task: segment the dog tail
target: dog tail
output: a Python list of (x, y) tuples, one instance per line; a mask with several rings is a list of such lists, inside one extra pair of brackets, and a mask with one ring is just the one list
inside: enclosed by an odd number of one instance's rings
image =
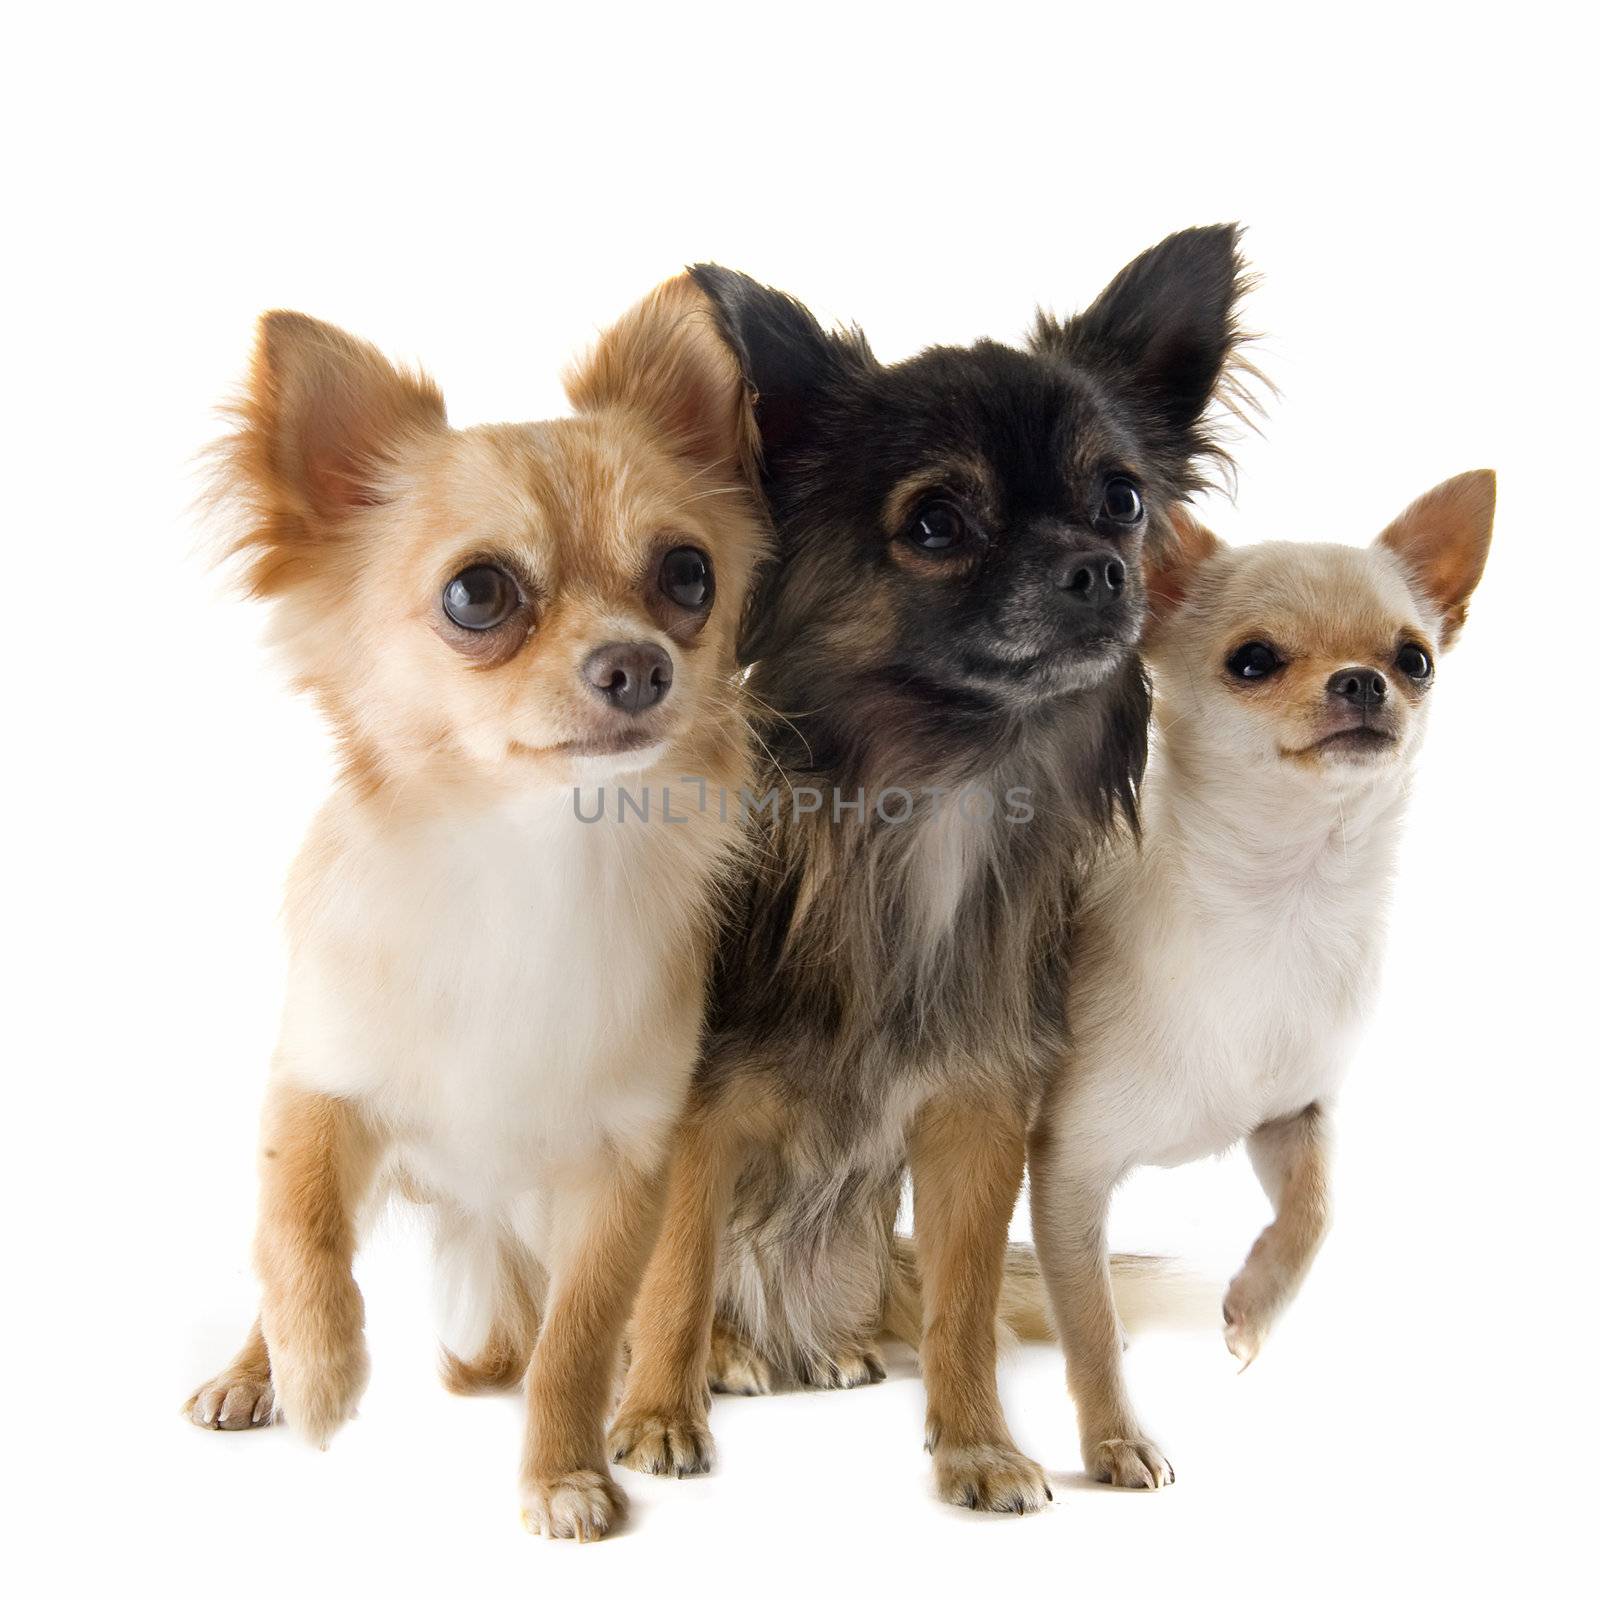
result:
[[(1194, 1315), (1197, 1285), (1167, 1257), (1124, 1254), (1111, 1257), (1114, 1297), (1124, 1328), (1133, 1331), (1164, 1324), (1187, 1323)], [(1010, 1243), (1007, 1248), (998, 1319), (1013, 1337), (1026, 1341), (1054, 1342), (1057, 1337), (1035, 1249), (1031, 1244)], [(922, 1294), (912, 1240), (897, 1234), (893, 1242), (893, 1261), (882, 1332), (916, 1349), (920, 1344), (923, 1322)], [(1204, 1292), (1208, 1305), (1215, 1299), (1207, 1286)]]

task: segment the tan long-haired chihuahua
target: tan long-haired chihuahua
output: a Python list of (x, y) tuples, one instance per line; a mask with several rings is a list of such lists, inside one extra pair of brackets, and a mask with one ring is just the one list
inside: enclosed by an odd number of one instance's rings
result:
[[(366, 1218), (396, 1191), (431, 1208), (449, 1317), (443, 1375), (456, 1391), (528, 1385), (522, 1509), (530, 1529), (584, 1540), (604, 1534), (624, 1505), (606, 1464), (602, 1433), (625, 1320), (658, 1223), (658, 1184), (695, 1061), (717, 894), (739, 855), (738, 823), (686, 790), (666, 817), (648, 799), (681, 774), (737, 791), (746, 742), (733, 640), (764, 525), (750, 486), (751, 436), (742, 376), (693, 282), (677, 278), (630, 311), (567, 378), (576, 416), (543, 424), (450, 429), (437, 389), (337, 329), (288, 312), (265, 317), (236, 432), (220, 449), (224, 491), (244, 514), (228, 545), (253, 592), (272, 603), (275, 645), (337, 732), (343, 779), (315, 822), (290, 880), (288, 1000), (264, 1115), (257, 1264), (262, 1286), (260, 1321), (235, 1361), (188, 1402), (196, 1424), (234, 1430), (281, 1418), (320, 1446), (354, 1413), (369, 1370), (353, 1258)], [(619, 815), (579, 796), (598, 785), (623, 789), (639, 802)]]

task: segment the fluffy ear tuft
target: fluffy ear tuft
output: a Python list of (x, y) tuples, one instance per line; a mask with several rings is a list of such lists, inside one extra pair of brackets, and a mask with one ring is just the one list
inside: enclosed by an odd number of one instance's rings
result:
[(1492, 470), (1482, 469), (1462, 473), (1437, 485), (1407, 507), (1374, 542), (1397, 555), (1415, 591), (1440, 614), (1440, 646), (1449, 647), (1465, 621), (1467, 606), (1483, 572), (1491, 540), (1496, 499), (1496, 477)]
[(1168, 537), (1149, 541), (1146, 547), (1143, 572), (1149, 611), (1149, 631), (1157, 630), (1183, 603), (1191, 591), (1196, 574), (1207, 561), (1226, 548), (1225, 543), (1197, 520), (1183, 506), (1173, 506), (1167, 513), (1170, 530)]
[(1223, 456), (1217, 444), (1199, 431), (1202, 418), (1215, 397), (1242, 415), (1254, 406), (1239, 376), (1254, 371), (1237, 357), (1244, 340), (1235, 317), (1238, 302), (1251, 285), (1239, 249), (1241, 230), (1237, 224), (1221, 224), (1176, 232), (1125, 266), (1088, 309), (1063, 324), (1041, 312), (1030, 345), (1036, 350), (1056, 353), (1089, 370), (1140, 408), (1149, 421), (1150, 444), (1174, 453), (1182, 461), (1197, 453)]
[(689, 271), (713, 304), (720, 326), (738, 356), (753, 402), (763, 451), (768, 457), (783, 453), (800, 442), (808, 425), (814, 398), (829, 380), (872, 363), (870, 351), (858, 328), (847, 333), (827, 333), (804, 304), (739, 272), (712, 264), (698, 264)]
[(408, 444), (446, 426), (440, 391), (425, 376), (397, 370), (372, 345), (298, 312), (273, 311), (260, 318), (253, 361), (242, 398), (234, 409), (240, 427), (217, 448), (222, 493), (246, 504), (249, 519), (224, 552), (248, 559), (246, 581), (253, 592), (267, 595), (308, 570), (308, 559), (335, 537), (346, 517), (388, 498), (393, 469)]
[(575, 410), (586, 412), (616, 408), (633, 412), (664, 437), (672, 450), (706, 469), (723, 469), (728, 477), (753, 481), (756, 441), (753, 421), (737, 356), (721, 333), (710, 302), (688, 274), (681, 274), (657, 287), (602, 334), (594, 349), (567, 372), (564, 385)]

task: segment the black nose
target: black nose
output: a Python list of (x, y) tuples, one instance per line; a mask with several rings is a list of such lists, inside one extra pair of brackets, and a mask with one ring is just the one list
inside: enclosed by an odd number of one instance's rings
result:
[(637, 714), (655, 705), (665, 698), (671, 686), (673, 675), (672, 659), (662, 647), (647, 643), (609, 643), (598, 647), (586, 657), (580, 669), (582, 676), (594, 694), (614, 708), (628, 714)]
[(1116, 598), (1123, 589), (1126, 579), (1126, 569), (1123, 561), (1114, 556), (1096, 553), (1071, 557), (1063, 566), (1057, 576), (1057, 584), (1070, 598), (1091, 606), (1101, 606)]
[(1382, 704), (1386, 698), (1387, 686), (1385, 677), (1376, 670), (1364, 668), (1346, 668), (1334, 673), (1327, 682), (1328, 694), (1344, 699), (1357, 706), (1367, 708)]

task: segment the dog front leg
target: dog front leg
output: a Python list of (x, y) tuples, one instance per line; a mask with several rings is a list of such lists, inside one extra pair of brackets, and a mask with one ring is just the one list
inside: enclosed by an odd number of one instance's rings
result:
[(1022, 1513), (1040, 1509), (1051, 1496), (1041, 1468), (1017, 1450), (1006, 1425), (998, 1396), (996, 1327), (1009, 1223), (1023, 1179), (1025, 1129), (1014, 1108), (943, 1099), (927, 1106), (917, 1120), (910, 1143), (915, 1239), (924, 1294), (924, 1327), (921, 1351), (927, 1394), (927, 1444), (932, 1454), (941, 1498), (973, 1509)]
[(1225, 1337), (1229, 1351), (1247, 1367), (1255, 1359), (1274, 1321), (1295, 1296), (1327, 1232), (1330, 1219), (1329, 1177), (1331, 1126), (1325, 1107), (1314, 1103), (1296, 1115), (1262, 1125), (1247, 1140), (1253, 1166), (1275, 1210), (1275, 1218), (1258, 1237), (1243, 1267), (1231, 1282), (1224, 1301)]
[(612, 1478), (605, 1458), (604, 1431), (626, 1322), (660, 1218), (662, 1174), (619, 1160), (565, 1178), (554, 1200), (547, 1262), (551, 1279), (546, 1314), (527, 1374), (527, 1430), (522, 1472), (523, 1520), (530, 1531), (585, 1541), (602, 1537), (625, 1510), (626, 1499)]
[[(353, 1275), (358, 1214), (371, 1187), (383, 1143), (354, 1103), (278, 1081), (270, 1089), (264, 1114), (261, 1156), (261, 1205), (255, 1253), (263, 1290), (259, 1327), (277, 1407), (292, 1426), (321, 1448), (354, 1413), (368, 1377), (363, 1301)], [(255, 1355), (253, 1341), (239, 1359)]]
[(683, 1477), (709, 1471), (714, 1451), (708, 1423), (709, 1395), (707, 1372), (711, 1347), (718, 1245), (737, 1170), (737, 1155), (723, 1115), (714, 1107), (693, 1109), (685, 1119), (669, 1176), (664, 1221), (635, 1309), (630, 1366), (622, 1402), (609, 1434), (610, 1459), (645, 1473)]
[(1175, 1474), (1160, 1448), (1143, 1434), (1125, 1384), (1121, 1327), (1113, 1298), (1106, 1229), (1115, 1176), (1096, 1169), (1086, 1152), (1074, 1149), (1052, 1133), (1051, 1118), (1042, 1119), (1030, 1142), (1029, 1165), (1033, 1230), (1042, 1273), (1066, 1354), (1068, 1385), (1077, 1413), (1084, 1466), (1093, 1478), (1121, 1487), (1156, 1489), (1175, 1480)]

